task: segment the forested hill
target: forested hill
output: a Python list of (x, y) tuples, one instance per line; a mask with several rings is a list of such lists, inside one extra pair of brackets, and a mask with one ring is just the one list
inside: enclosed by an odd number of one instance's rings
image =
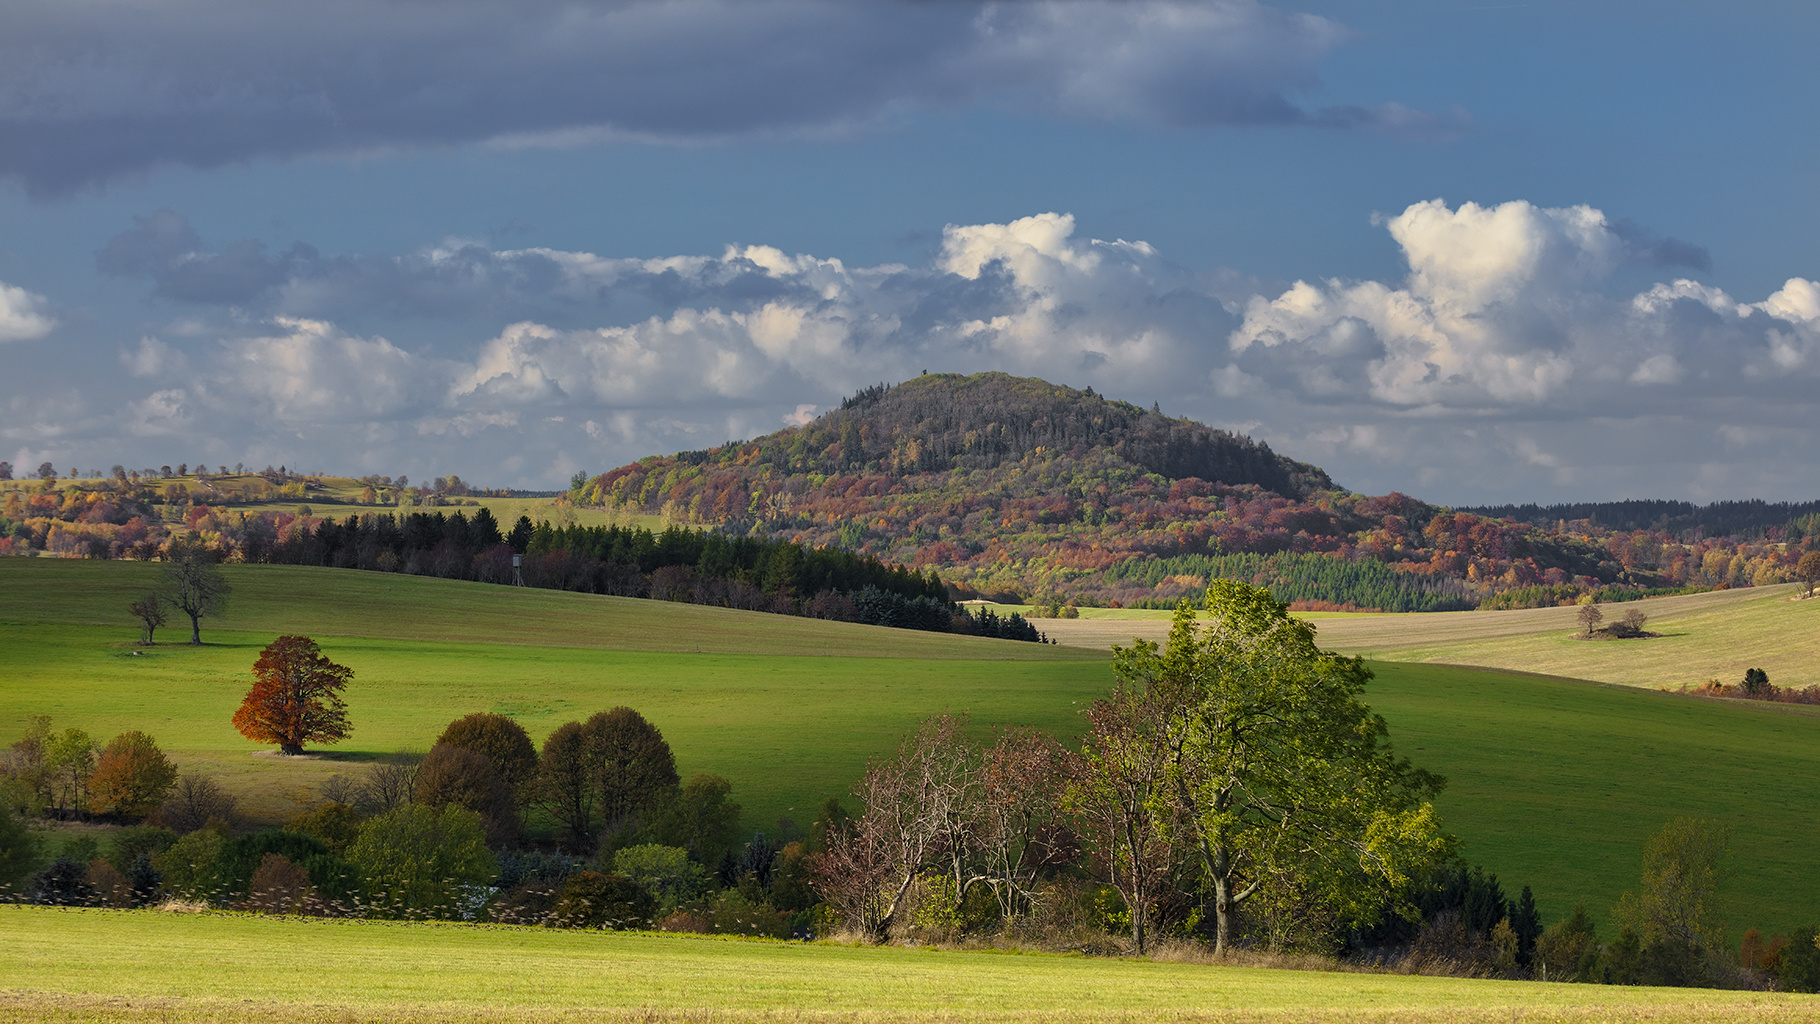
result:
[(1443, 509), (1397, 493), (1376, 497), (1348, 493), (1317, 467), (1285, 458), (1254, 439), (1041, 380), (991, 373), (970, 376), (935, 374), (864, 390), (809, 424), (718, 448), (649, 458), (579, 482), (570, 497), (580, 503), (661, 514), (672, 521), (710, 525), (728, 534), (793, 540), (813, 548), (840, 548), (937, 574), (962, 592), (1093, 603), (1169, 602), (1202, 589), (1211, 575), (1241, 575), (1309, 606), (1418, 610), (1571, 601), (1586, 593), (1767, 581), (1783, 573), (1787, 551), (1692, 543), (1574, 531)]
[(1100, 449), (1141, 470), (1170, 479), (1197, 478), (1237, 485), (1249, 484), (1298, 499), (1335, 486), (1321, 469), (1276, 455), (1264, 443), (1181, 418), (1036, 379), (985, 372), (977, 375), (927, 374), (896, 386), (874, 385), (843, 401), (841, 407), (807, 424), (744, 443), (675, 455), (674, 460), (682, 465), (775, 467), (789, 473), (909, 475), (957, 470), (992, 470), (1043, 453), (1079, 456)]
[(1496, 518), (1506, 518), (1550, 528), (1564, 522), (1583, 521), (1610, 530), (1640, 530), (1664, 532), (1679, 537), (1698, 535), (1717, 537), (1766, 534), (1771, 529), (1810, 534), (1820, 530), (1820, 501), (1771, 503), (1760, 500), (1720, 501), (1701, 506), (1683, 501), (1661, 500), (1627, 500), (1606, 502), (1541, 505), (1532, 504), (1473, 507), (1460, 510)]

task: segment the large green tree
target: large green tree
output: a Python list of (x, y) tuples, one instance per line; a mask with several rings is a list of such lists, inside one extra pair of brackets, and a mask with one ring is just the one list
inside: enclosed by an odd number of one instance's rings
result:
[(1209, 586), (1200, 617), (1184, 602), (1163, 647), (1143, 640), (1116, 651), (1115, 669), (1122, 687), (1142, 691), (1154, 708), (1169, 760), (1166, 793), (1151, 804), (1159, 824), (1198, 860), (1216, 920), (1216, 953), (1230, 948), (1235, 914), (1245, 902), (1270, 887), (1294, 890), (1321, 903), (1333, 920), (1368, 924), (1388, 901), (1407, 911), (1409, 880), (1451, 853), (1452, 840), (1442, 833), (1431, 802), (1444, 780), (1393, 755), (1386, 725), (1361, 699), (1371, 674), (1360, 660), (1320, 650), (1312, 630), (1262, 588), (1223, 579)]
[(1712, 949), (1722, 944), (1724, 931), (1717, 892), (1726, 875), (1722, 862), (1729, 852), (1730, 832), (1724, 824), (1701, 819), (1679, 818), (1670, 821), (1644, 845), (1640, 891), (1624, 893), (1614, 910), (1614, 917), (1648, 942), (1664, 942), (1683, 949), (1696, 950)]
[(639, 818), (655, 809), (679, 782), (672, 751), (659, 730), (635, 710), (623, 706), (595, 714), (584, 723), (570, 722), (555, 729), (546, 740), (539, 763), (540, 797), (546, 810), (566, 832), (568, 845), (579, 851), (589, 851), (603, 826), (622, 830), (636, 825)]

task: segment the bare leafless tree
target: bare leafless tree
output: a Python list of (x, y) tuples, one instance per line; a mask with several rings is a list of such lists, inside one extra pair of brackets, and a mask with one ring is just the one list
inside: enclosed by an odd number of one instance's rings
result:
[(213, 777), (202, 773), (190, 772), (180, 777), (158, 812), (158, 817), (163, 826), (179, 833), (189, 833), (216, 819), (231, 825), (238, 800), (231, 794), (227, 793)]
[(142, 644), (152, 646), (155, 629), (166, 624), (167, 618), (164, 600), (156, 591), (149, 591), (128, 605), (129, 613), (141, 621), (143, 631)]
[(1073, 764), (1066, 749), (1041, 731), (1020, 728), (1001, 731), (995, 743), (985, 750), (980, 765), (980, 797), (970, 838), (975, 874), (971, 879), (958, 875), (957, 896), (964, 899), (969, 882), (991, 886), (1003, 917), (1008, 920), (1032, 910), (1043, 871), (1074, 859), (1078, 852), (1078, 840), (1060, 810), (1072, 777)]
[(1589, 603), (1580, 606), (1577, 616), (1586, 634), (1590, 634), (1596, 630), (1603, 620), (1603, 613), (1597, 604)]
[(854, 792), (866, 806), (861, 817), (828, 839), (829, 847), (815, 862), (816, 887), (855, 931), (874, 941), (884, 938), (901, 917), (910, 890), (920, 873), (939, 867), (955, 870), (954, 853), (970, 846), (970, 833), (979, 796), (978, 750), (963, 735), (964, 719), (945, 714), (927, 720), (903, 743), (894, 759), (871, 768)]
[(1143, 689), (1122, 683), (1109, 698), (1096, 702), (1088, 711), (1090, 731), (1077, 758), (1069, 800), (1088, 843), (1096, 852), (1096, 867), (1104, 881), (1118, 891), (1129, 912), (1134, 945), (1140, 954), (1148, 948), (1150, 918), (1167, 888), (1176, 849), (1163, 827), (1169, 815), (1155, 812), (1170, 805), (1170, 739), (1163, 711)]
[(411, 802), (413, 795), (418, 767), (422, 760), (422, 755), (408, 751), (400, 751), (385, 760), (369, 766), (359, 788), (357, 803), (365, 812), (382, 813)]

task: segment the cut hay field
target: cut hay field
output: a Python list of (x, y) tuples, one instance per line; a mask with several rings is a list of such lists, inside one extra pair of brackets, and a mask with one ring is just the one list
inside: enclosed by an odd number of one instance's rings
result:
[(1266, 969), (1073, 956), (851, 947), (640, 934), (306, 920), (234, 915), (0, 907), (0, 1021), (187, 1022), (210, 1024), (337, 1021), (518, 1022), (557, 1020), (619, 1021), (982, 1022), (1192, 1021), (1405, 1022), (1793, 1022), (1820, 1015), (1820, 998), (1810, 996), (1551, 984)]
[[(30, 714), (51, 714), (57, 727), (80, 726), (102, 740), (126, 728), (145, 728), (181, 763), (215, 770), (266, 821), (281, 821), (309, 802), (326, 778), (403, 747), (425, 748), (450, 719), (480, 709), (512, 714), (539, 740), (558, 724), (622, 703), (637, 708), (665, 731), (684, 774), (710, 770), (730, 777), (748, 828), (768, 828), (781, 815), (805, 824), (822, 798), (847, 792), (869, 759), (886, 754), (918, 719), (944, 709), (971, 711), (975, 724), (1029, 723), (1071, 738), (1080, 728), (1078, 710), (1112, 683), (1104, 652), (926, 634), (704, 608), (370, 573), (288, 567), (228, 566), (235, 587), (229, 615), (205, 630), (205, 647), (167, 643), (135, 656), (124, 604), (156, 576), (157, 564), (0, 558), (0, 743), (10, 742)], [(1820, 843), (1820, 720), (1813, 709), (1708, 700), (1505, 672), (1373, 661), (1378, 675), (1367, 697), (1389, 722), (1399, 751), (1451, 780), (1439, 806), (1468, 860), (1485, 865), (1514, 888), (1530, 883), (1550, 921), (1583, 897), (1598, 920), (1636, 879), (1642, 841), (1678, 813), (1718, 818), (1737, 830), (1732, 934), (1753, 925), (1776, 931), (1820, 918), (1820, 876), (1809, 869)], [(355, 734), (318, 758), (277, 759), (229, 727), (258, 649), (283, 630), (309, 633), (357, 674), (348, 695)]]
[[(1624, 641), (1578, 640), (1577, 608), (1401, 614), (1297, 614), (1314, 620), (1322, 646), (1385, 660), (1497, 667), (1651, 688), (1694, 686), (1713, 678), (1736, 683), (1748, 667), (1763, 667), (1778, 686), (1820, 685), (1820, 600), (1791, 600), (1804, 589), (1798, 583), (1651, 599), (1602, 607), (1610, 619), (1635, 606), (1649, 615), (1649, 629), (1664, 635), (1655, 639)], [(1167, 619), (1039, 619), (1036, 625), (1062, 644), (1100, 650), (1137, 636), (1160, 640), (1168, 631)]]

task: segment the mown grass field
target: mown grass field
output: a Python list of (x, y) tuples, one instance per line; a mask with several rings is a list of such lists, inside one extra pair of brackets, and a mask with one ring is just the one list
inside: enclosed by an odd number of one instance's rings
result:
[[(1078, 710), (1112, 683), (1104, 652), (916, 633), (676, 605), (358, 572), (263, 566), (227, 566), (236, 589), (227, 617), (205, 629), (205, 647), (167, 643), (135, 656), (125, 602), (156, 578), (157, 564), (6, 558), (0, 571), (0, 743), (19, 733), (28, 714), (50, 714), (56, 727), (81, 726), (101, 741), (126, 728), (146, 728), (179, 762), (216, 771), (266, 821), (281, 821), (312, 800), (325, 778), (405, 747), (424, 749), (450, 719), (479, 709), (512, 714), (539, 740), (557, 725), (621, 703), (637, 708), (665, 731), (684, 774), (710, 770), (730, 777), (749, 828), (768, 828), (782, 815), (805, 825), (822, 798), (846, 793), (869, 759), (887, 754), (918, 719), (943, 709), (970, 711), (977, 726), (1029, 723), (1069, 738), (1081, 728)], [(1440, 807), (1466, 858), (1498, 873), (1512, 890), (1530, 883), (1550, 921), (1581, 899), (1602, 920), (1621, 891), (1636, 884), (1642, 842), (1673, 815), (1692, 814), (1728, 821), (1735, 830), (1732, 933), (1753, 925), (1776, 931), (1820, 918), (1820, 877), (1808, 868), (1820, 835), (1820, 719), (1811, 709), (1709, 700), (1513, 673), (1377, 661), (1368, 700), (1387, 718), (1399, 751), (1451, 780)], [(229, 726), (258, 649), (280, 632), (306, 632), (357, 673), (348, 695), (355, 734), (316, 760), (270, 757)]]
[[(1316, 621), (1319, 640), (1326, 647), (1385, 660), (1487, 666), (1652, 688), (1694, 686), (1713, 678), (1736, 683), (1748, 667), (1763, 667), (1778, 686), (1820, 685), (1820, 600), (1794, 600), (1803, 586), (1787, 584), (1653, 599), (1601, 607), (1612, 620), (1634, 606), (1649, 615), (1648, 629), (1664, 635), (1654, 639), (1622, 641), (1580, 641), (1576, 608), (1401, 614), (1297, 614)], [(1080, 620), (1038, 620), (1036, 625), (1062, 644), (1102, 649), (1137, 636), (1160, 640), (1169, 630), (1166, 618), (1147, 618), (1157, 613), (1136, 613), (1129, 619), (1088, 618), (1084, 608)]]
[(218, 1024), (273, 1021), (799, 1021), (908, 1022), (1241, 1021), (1362, 1022), (1798, 1021), (1820, 1015), (1820, 997), (1551, 984), (1265, 969), (1073, 956), (851, 947), (639, 934), (288, 919), (234, 915), (0, 907), (0, 1021), (188, 1021)]

